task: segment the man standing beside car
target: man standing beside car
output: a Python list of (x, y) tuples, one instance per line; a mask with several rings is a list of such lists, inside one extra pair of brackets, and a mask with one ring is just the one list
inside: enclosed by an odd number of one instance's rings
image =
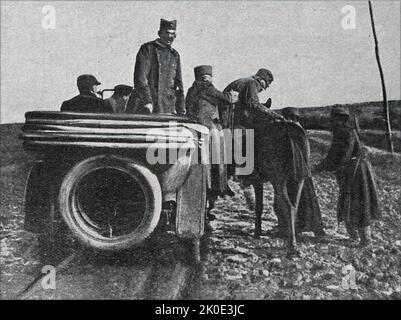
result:
[(212, 183), (212, 189), (211, 199), (215, 199), (218, 195), (222, 196), (226, 195), (233, 196), (234, 194), (227, 183), (226, 167), (224, 163), (225, 141), (219, 117), (218, 106), (222, 104), (225, 105), (235, 104), (238, 100), (238, 92), (232, 91), (225, 93), (221, 92), (215, 88), (212, 82), (213, 77), (212, 66), (208, 65), (201, 65), (194, 68), (195, 80), (192, 86), (188, 91), (186, 98), (186, 105), (187, 115), (201, 124), (209, 128), (210, 136), (210, 148), (211, 152), (210, 156)]
[(176, 20), (170, 21), (161, 19), (159, 33), (158, 31), (159, 38), (155, 40), (142, 45), (137, 53), (134, 74), (134, 83), (135, 93), (129, 103), (127, 112), (132, 113), (140, 113), (149, 114), (154, 113), (158, 114), (165, 113), (185, 114), (184, 94), (181, 69), (180, 56), (178, 52), (171, 47), (176, 37)]

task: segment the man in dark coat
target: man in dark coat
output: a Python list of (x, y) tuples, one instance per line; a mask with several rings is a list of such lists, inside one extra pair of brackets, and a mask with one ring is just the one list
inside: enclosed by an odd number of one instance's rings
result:
[(224, 152), (225, 148), (224, 141), (224, 137), (222, 134), (222, 129), (219, 118), (218, 105), (229, 105), (238, 101), (238, 93), (233, 91), (224, 93), (216, 89), (212, 83), (212, 67), (208, 65), (202, 65), (194, 68), (195, 80), (192, 86), (188, 91), (185, 102), (186, 104), (187, 115), (199, 123), (208, 127), (210, 131), (211, 143), (210, 154), (212, 178), (212, 189), (214, 196), (227, 194), (232, 196), (233, 194), (227, 184), (227, 179), (224, 161)]
[(221, 126), (219, 116), (218, 105), (222, 104), (228, 106), (238, 101), (238, 93), (234, 91), (226, 92), (223, 93), (215, 88), (212, 82), (213, 74), (211, 65), (202, 65), (194, 68), (195, 80), (192, 86), (188, 91), (185, 102), (186, 104), (187, 115), (210, 129), (217, 127), (221, 129)]
[(155, 40), (142, 45), (137, 53), (134, 74), (134, 83), (135, 93), (129, 103), (128, 112), (137, 113), (168, 113), (185, 114), (184, 96), (180, 57), (179, 53), (174, 49), (171, 46), (176, 37), (176, 20), (170, 21), (161, 19), (159, 33), (158, 31), (159, 38)]
[(114, 113), (125, 113), (126, 111), (127, 102), (131, 94), (133, 89), (131, 86), (125, 85), (118, 85), (114, 87), (114, 92), (112, 96), (105, 100), (106, 105), (113, 110)]
[(61, 112), (69, 112), (92, 113), (112, 113), (112, 109), (105, 104), (104, 100), (97, 97), (97, 86), (101, 84), (93, 75), (86, 74), (80, 75), (77, 79), (77, 84), (80, 94), (69, 100), (63, 102), (61, 108)]
[(256, 129), (257, 125), (261, 124), (267, 120), (276, 120), (274, 119), (284, 120), (284, 117), (269, 109), (271, 104), (271, 100), (268, 100), (267, 105), (261, 103), (259, 100), (258, 94), (264, 90), (266, 90), (274, 80), (271, 71), (262, 68), (258, 70), (254, 76), (239, 79), (229, 84), (224, 90), (225, 93), (233, 90), (239, 92), (239, 101), (234, 106), (234, 108), (221, 108), (222, 117), (224, 127), (233, 128), (243, 128)]
[(325, 171), (335, 171), (338, 185), (340, 190), (337, 207), (337, 213), (338, 223), (344, 221), (351, 239), (356, 240), (359, 234), (361, 245), (368, 245), (371, 240), (371, 233), (370, 226), (373, 220), (380, 219), (381, 215), (379, 207), (377, 192), (373, 169), (365, 156), (364, 151), (360, 142), (358, 132), (350, 125), (348, 108), (334, 107), (331, 112), (331, 121), (333, 137), (330, 149), (325, 159), (315, 168), (314, 172)]
[[(305, 178), (302, 192), (299, 204), (296, 223), (296, 232), (305, 232), (312, 231), (318, 237), (323, 237), (325, 234), (323, 227), (322, 217), (316, 193), (314, 187), (312, 177), (310, 176)], [(299, 124), (300, 116), (298, 108), (288, 107), (282, 110), (282, 115), (288, 120), (290, 120)], [(287, 186), (289, 195), (291, 199), (295, 199), (297, 191), (297, 184), (290, 181)]]
[[(268, 123), (277, 120), (281, 120), (285, 121), (284, 117), (269, 109), (271, 105), (271, 99), (264, 104), (259, 101), (258, 94), (269, 87), (273, 80), (273, 76), (270, 70), (260, 68), (254, 76), (239, 79), (229, 84), (224, 90), (225, 93), (233, 90), (239, 93), (239, 101), (231, 107), (221, 106), (220, 109), (222, 123), (224, 128), (237, 129), (251, 129), (255, 130), (255, 144), (254, 148), (256, 157), (264, 156), (258, 152), (261, 146), (258, 143), (263, 140), (258, 137)], [(247, 178), (245, 176), (241, 178), (242, 187), (247, 187), (251, 182), (252, 176)], [(240, 138), (239, 135), (234, 141), (234, 145), (244, 145), (245, 141), (245, 137)], [(247, 200), (253, 202), (251, 198), (254, 193), (250, 190), (244, 189)], [(233, 176), (235, 169), (235, 165), (228, 165), (228, 174)]]

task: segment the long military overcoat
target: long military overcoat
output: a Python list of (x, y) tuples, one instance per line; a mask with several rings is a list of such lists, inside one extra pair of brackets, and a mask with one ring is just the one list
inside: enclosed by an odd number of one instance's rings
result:
[(373, 220), (380, 219), (381, 215), (379, 204), (375, 179), (373, 169), (365, 154), (363, 149), (360, 144), (358, 133), (350, 127), (334, 128), (332, 143), (327, 156), (319, 166), (320, 170), (335, 171), (340, 191), (337, 206), (337, 217), (339, 223), (343, 221), (349, 226), (353, 228), (361, 228), (369, 226)]
[(146, 104), (153, 103), (153, 113), (171, 113), (184, 114), (185, 112), (183, 84), (182, 77), (180, 57), (179, 53), (174, 49), (161, 43), (158, 39), (142, 45), (137, 53), (134, 74), (134, 80), (135, 94), (133, 97), (134, 101), (133, 106), (130, 106), (127, 111), (134, 113), (141, 112), (141, 108)]
[(192, 86), (188, 91), (185, 102), (186, 102), (186, 109), (189, 117), (208, 127), (210, 131), (210, 157), (212, 181), (212, 190), (219, 194), (223, 193), (226, 189), (227, 185), (227, 176), (226, 167), (224, 163), (225, 154), (226, 150), (224, 134), (221, 130), (222, 128), (219, 119), (218, 105), (229, 105), (231, 101), (229, 93), (223, 93), (216, 89), (211, 83), (207, 83), (200, 81), (195, 81)]

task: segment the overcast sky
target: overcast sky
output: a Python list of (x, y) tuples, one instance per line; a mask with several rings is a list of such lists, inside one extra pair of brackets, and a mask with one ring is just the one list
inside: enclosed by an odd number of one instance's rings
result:
[[(267, 93), (262, 98), (272, 97), (274, 109), (289, 106), (301, 107), (380, 100), (382, 96), (379, 75), (376, 63), (367, 1), (349, 2), (317, 2), (212, 1), (139, 1), (87, 1), (49, 1), (43, 2), (1, 1), (1, 123), (22, 122), (24, 113), (30, 110), (59, 110), (61, 102), (77, 94), (76, 78), (79, 74), (92, 73), (102, 82), (101, 88), (110, 88), (119, 83), (131, 84), (135, 57), (141, 44), (156, 38), (161, 17), (178, 20), (177, 38), (173, 45), (181, 54), (185, 91), (193, 83), (193, 67), (200, 64), (211, 64), (214, 68), (214, 84), (221, 90), (233, 80), (254, 74), (258, 68), (265, 67), (272, 70), (275, 80)], [(381, 56), (389, 99), (400, 99), (400, 2), (373, 2)], [(341, 10), (346, 5), (352, 5), (356, 11), (356, 29), (344, 30), (341, 23), (344, 16)], [(55, 29), (43, 29), (43, 5), (52, 5), (55, 10)]]

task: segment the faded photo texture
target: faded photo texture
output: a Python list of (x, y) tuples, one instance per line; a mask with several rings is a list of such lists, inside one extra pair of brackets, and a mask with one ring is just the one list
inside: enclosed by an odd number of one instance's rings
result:
[[(381, 88), (374, 52), (374, 45), (367, 2), (319, 1), (302, 2), (226, 1), (67, 1), (43, 2), (1, 1), (1, 123), (22, 122), (24, 113), (29, 110), (58, 110), (62, 101), (76, 94), (76, 78), (79, 74), (92, 73), (102, 81), (102, 89), (111, 88), (120, 83), (132, 85), (135, 56), (141, 44), (156, 38), (160, 18), (178, 19), (177, 38), (173, 45), (181, 55), (185, 92), (193, 81), (193, 69), (196, 65), (208, 64), (214, 67), (214, 84), (221, 90), (234, 79), (253, 75), (259, 67), (271, 68), (276, 80), (267, 92), (273, 99), (273, 108), (322, 106), (331, 104), (376, 101), (381, 99)], [(382, 63), (387, 87), (388, 100), (400, 100), (400, 3), (390, 1), (374, 2), (375, 18)], [(346, 21), (350, 12), (356, 18), (350, 23)], [(344, 7), (353, 6), (353, 12)]]
[[(103, 299), (160, 300), (148, 307), (149, 319), (161, 316), (239, 315), (257, 313), (257, 309), (246, 308), (249, 300), (333, 300), (354, 299), (401, 300), (401, 191), (400, 1), (1, 1), (0, 187), (0, 299)], [(193, 309), (181, 302), (173, 307), (163, 300), (222, 300), (209, 310), (196, 301)], [(369, 3), (373, 8), (379, 54), (376, 50)]]

